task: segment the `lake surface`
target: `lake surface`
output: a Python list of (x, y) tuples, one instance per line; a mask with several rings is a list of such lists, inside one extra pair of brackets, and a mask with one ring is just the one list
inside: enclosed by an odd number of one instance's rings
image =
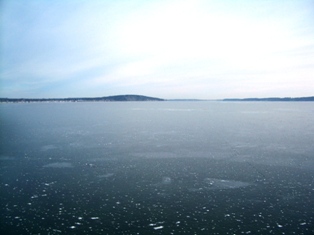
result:
[(314, 103), (310, 102), (101, 102), (90, 103), (20, 103), (0, 105), (0, 179), (1, 205), (0, 224), (1, 234), (231, 234), (314, 234)]

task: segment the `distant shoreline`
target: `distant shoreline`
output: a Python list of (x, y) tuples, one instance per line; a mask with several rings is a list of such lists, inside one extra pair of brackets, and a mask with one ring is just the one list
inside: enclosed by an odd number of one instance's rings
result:
[(0, 103), (18, 103), (43, 102), (116, 102), (118, 101), (123, 102), (128, 101), (126, 102), (135, 101), (164, 101), (164, 99), (139, 95), (116, 95), (118, 96), (97, 97), (87, 98), (81, 97), (83, 98), (0, 98)]
[(310, 96), (312, 97), (286, 97), (282, 98), (278, 97), (260, 98), (242, 98), (244, 99), (232, 98), (224, 99), (221, 101), (268, 101), (272, 102), (276, 101), (289, 102), (294, 101), (314, 101), (314, 96)]
[(260, 101), (267, 102), (303, 102), (314, 101), (314, 96), (306, 97), (286, 97), (282, 98), (280, 97), (258, 98), (236, 98), (214, 99), (165, 99), (153, 97), (138, 95), (118, 95), (114, 96), (101, 97), (71, 98), (0, 98), (0, 103), (20, 103), (43, 102), (118, 102), (127, 102), (150, 101), (190, 101), (194, 102), (201, 101), (239, 102), (262, 102)]

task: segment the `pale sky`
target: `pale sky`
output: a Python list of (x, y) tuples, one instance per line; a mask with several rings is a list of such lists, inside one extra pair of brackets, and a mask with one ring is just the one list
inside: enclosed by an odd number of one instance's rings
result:
[(140, 94), (168, 99), (177, 98), (215, 99), (223, 98), (309, 96), (314, 96), (314, 0), (236, 0), (88, 0), (1, 0), (0, 5), (0, 97), (17, 98), (35, 98), (96, 97), (125, 94)]

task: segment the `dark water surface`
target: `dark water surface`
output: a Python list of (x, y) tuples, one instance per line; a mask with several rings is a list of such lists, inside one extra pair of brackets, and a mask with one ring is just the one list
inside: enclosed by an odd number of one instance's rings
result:
[(314, 103), (308, 102), (238, 102), (103, 102), (99, 103), (60, 103), (0, 104), (0, 181), (1, 203), (0, 226), (1, 234), (280, 234), (314, 234)]

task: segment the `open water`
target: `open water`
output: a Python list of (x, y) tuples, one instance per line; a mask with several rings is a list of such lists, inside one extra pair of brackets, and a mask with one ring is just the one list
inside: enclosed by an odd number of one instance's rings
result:
[(184, 234), (314, 234), (314, 103), (310, 102), (123, 102), (100, 102), (96, 103), (20, 103), (0, 105), (0, 187), (1, 199), (0, 230), (2, 234)]

